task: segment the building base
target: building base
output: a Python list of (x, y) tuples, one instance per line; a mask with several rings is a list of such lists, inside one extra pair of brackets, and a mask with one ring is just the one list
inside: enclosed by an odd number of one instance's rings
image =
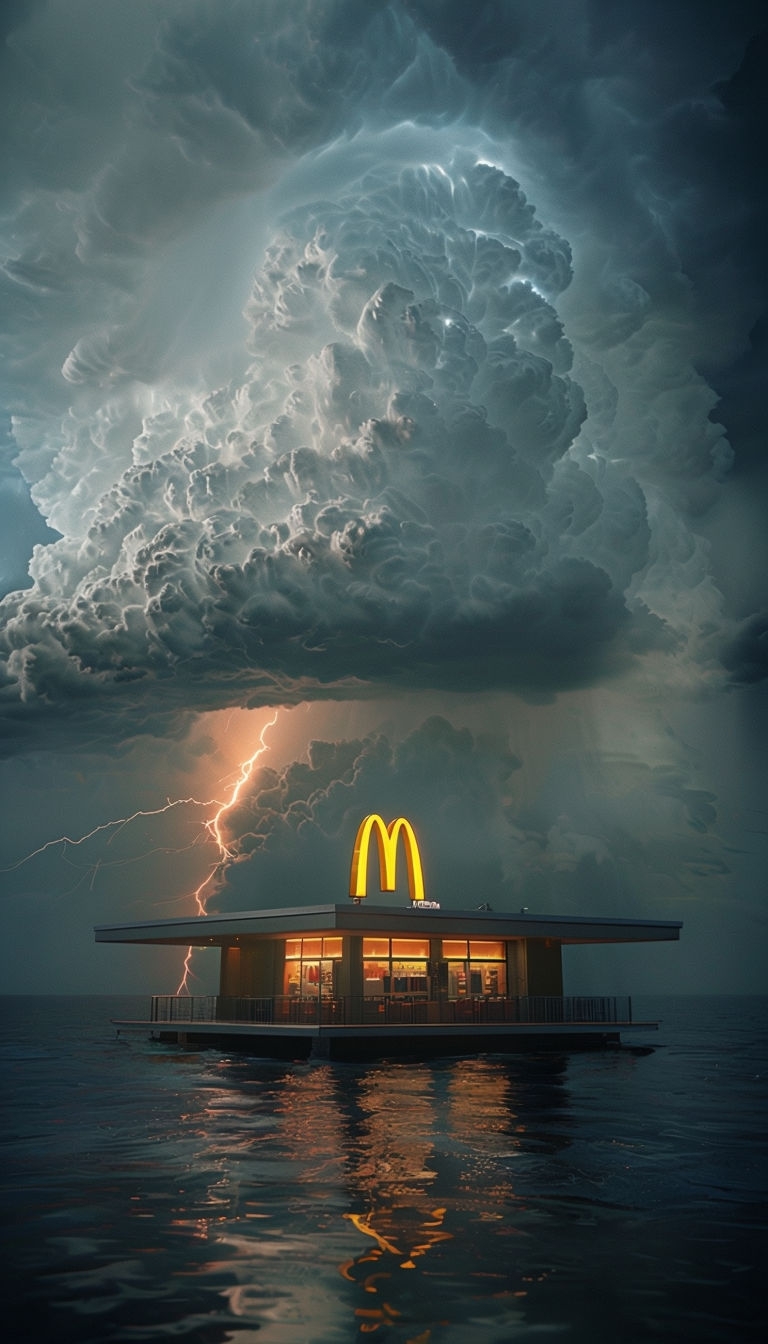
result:
[(215, 1022), (167, 1024), (148, 1021), (113, 1021), (118, 1031), (142, 1032), (154, 1040), (187, 1048), (214, 1048), (273, 1058), (351, 1060), (398, 1056), (423, 1057), (485, 1053), (518, 1053), (534, 1051), (569, 1051), (620, 1047), (622, 1033), (658, 1030), (657, 1022), (597, 1024), (552, 1024), (546, 1023), (418, 1026), (308, 1026)]

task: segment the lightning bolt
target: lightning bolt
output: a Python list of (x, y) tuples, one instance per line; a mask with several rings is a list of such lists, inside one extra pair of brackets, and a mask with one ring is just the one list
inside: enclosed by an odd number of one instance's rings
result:
[[(279, 711), (275, 711), (274, 717), (264, 725), (260, 734), (258, 747), (248, 759), (241, 763), (239, 775), (226, 802), (220, 804), (215, 814), (203, 824), (219, 850), (218, 858), (208, 874), (193, 892), (198, 915), (205, 915), (207, 911), (207, 901), (212, 893), (209, 889), (216, 879), (221, 877), (229, 864), (236, 856), (236, 851), (226, 844), (222, 832), (222, 820), (237, 804), (244, 785), (248, 782), (256, 762), (268, 749), (265, 737), (267, 733), (277, 722)], [(190, 945), (186, 952), (181, 979), (176, 991), (177, 996), (189, 991), (188, 985), (193, 949)]]
[[(203, 808), (215, 807), (216, 811), (203, 822), (203, 832), (207, 833), (217, 850), (216, 860), (205, 877), (192, 894), (199, 916), (207, 914), (207, 902), (212, 894), (216, 880), (222, 877), (228, 866), (237, 856), (237, 850), (226, 842), (223, 832), (223, 819), (236, 805), (257, 761), (269, 749), (265, 736), (278, 722), (279, 710), (272, 717), (261, 729), (258, 748), (239, 767), (239, 773), (226, 800), (215, 799), (201, 800), (193, 796), (176, 799), (167, 798), (164, 805), (151, 809), (139, 809), (129, 815), (104, 822), (75, 838), (65, 835), (49, 840), (0, 872), (15, 871), (34, 858), (57, 846), (62, 846), (62, 854), (66, 855), (67, 848), (78, 848), (94, 837), (105, 832), (111, 832), (107, 843), (111, 844), (122, 829), (137, 819), (159, 816), (174, 809), (187, 806)], [(189, 993), (188, 985), (193, 947), (188, 947), (184, 961), (182, 976), (175, 994)], [(90, 885), (92, 891), (100, 867), (108, 867), (99, 858), (92, 870)]]
[(136, 819), (161, 815), (177, 807), (187, 806), (210, 807), (219, 800), (214, 799), (202, 800), (192, 797), (177, 799), (167, 799), (165, 805), (151, 810), (138, 810), (127, 816), (114, 819), (98, 825), (77, 838), (64, 835), (52, 839), (25, 855), (14, 864), (0, 870), (6, 872), (15, 871), (35, 857), (58, 845), (75, 848), (82, 845), (101, 832), (112, 830), (108, 843), (112, 842), (122, 829)]

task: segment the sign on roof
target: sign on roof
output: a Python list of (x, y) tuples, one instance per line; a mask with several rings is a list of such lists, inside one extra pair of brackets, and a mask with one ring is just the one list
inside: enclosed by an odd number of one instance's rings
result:
[(385, 891), (395, 891), (396, 887), (397, 852), (399, 839), (402, 834), (405, 851), (411, 903), (422, 908), (440, 908), (438, 903), (426, 901), (422, 866), (418, 844), (413, 828), (407, 819), (400, 817), (386, 825), (379, 814), (370, 814), (363, 819), (358, 829), (353, 850), (349, 889), (350, 897), (357, 902), (367, 895), (367, 876), (369, 848), (372, 834), (376, 835), (379, 862), (380, 890)]

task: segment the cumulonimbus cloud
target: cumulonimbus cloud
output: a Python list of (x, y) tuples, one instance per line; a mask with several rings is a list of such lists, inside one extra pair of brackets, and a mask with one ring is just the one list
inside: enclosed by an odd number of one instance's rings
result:
[[(581, 246), (593, 307), (570, 311), (567, 293), (580, 285), (568, 239), (541, 217), (511, 172), (490, 161), (483, 115), (498, 141), (505, 83), (520, 53), (494, 65), (495, 102), (421, 25), (419, 6), (308, 6), (252, 7), (236, 3), (173, 12), (133, 87), (128, 133), (111, 126), (113, 164), (76, 161), (82, 190), (67, 197), (71, 233), (87, 292), (69, 303), (60, 330), (73, 336), (43, 417), (30, 420), (28, 379), (18, 365), (20, 459), (60, 540), (35, 552), (31, 588), (8, 596), (2, 606), (2, 704), (8, 723), (137, 711), (148, 717), (181, 707), (294, 702), (313, 695), (363, 695), (381, 687), (550, 691), (600, 678), (654, 649), (710, 658), (722, 604), (689, 517), (690, 486), (714, 488), (728, 464), (729, 448), (711, 413), (716, 398), (694, 367), (693, 320), (659, 229), (636, 278), (615, 250)], [(259, 191), (269, 214), (268, 244), (245, 305), (247, 352), (236, 375), (211, 391), (165, 371), (153, 380), (151, 339), (129, 285), (119, 297), (120, 274), (151, 288), (153, 257), (179, 229), (184, 208), (202, 219), (207, 191), (220, 203)], [(18, 258), (10, 278), (40, 291), (72, 283), (59, 254), (60, 269)]]
[[(589, 766), (573, 789), (572, 763), (561, 762), (536, 788), (529, 774), (521, 784), (524, 763), (501, 733), (492, 737), (457, 727), (436, 714), (399, 738), (384, 730), (353, 740), (310, 742), (306, 758), (277, 770), (264, 766), (257, 770), (224, 822), (231, 857), (210, 907), (229, 910), (274, 905), (285, 888), (302, 891), (311, 872), (313, 899), (334, 902), (346, 895), (352, 841), (361, 817), (374, 810), (392, 819), (406, 807), (419, 836), (429, 894), (448, 908), (491, 902), (504, 909), (528, 901), (577, 910), (587, 901), (605, 911), (632, 908), (640, 892), (665, 902), (673, 892), (678, 901), (704, 877), (721, 877), (728, 871), (715, 827), (714, 796), (693, 786), (685, 768), (614, 759), (599, 786)], [(376, 900), (374, 876), (369, 893)]]

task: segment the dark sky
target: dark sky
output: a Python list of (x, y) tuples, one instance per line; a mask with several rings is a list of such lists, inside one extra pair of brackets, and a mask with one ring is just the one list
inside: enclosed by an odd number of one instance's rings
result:
[[(681, 947), (572, 956), (572, 989), (755, 992), (765, 987), (766, 683), (768, 652), (765, 428), (766, 34), (763, 5), (711, 2), (352, 0), (18, 0), (2, 17), (2, 428), (0, 470), (0, 713), (2, 717), (4, 988), (9, 992), (173, 988), (178, 955), (93, 946), (92, 923), (191, 911), (196, 887), (209, 910), (344, 899), (351, 841), (366, 811), (408, 815), (421, 834), (430, 896), (444, 904), (684, 919)], [(195, 984), (207, 989), (211, 970), (199, 956)], [(264, 746), (240, 787), (239, 766)]]

